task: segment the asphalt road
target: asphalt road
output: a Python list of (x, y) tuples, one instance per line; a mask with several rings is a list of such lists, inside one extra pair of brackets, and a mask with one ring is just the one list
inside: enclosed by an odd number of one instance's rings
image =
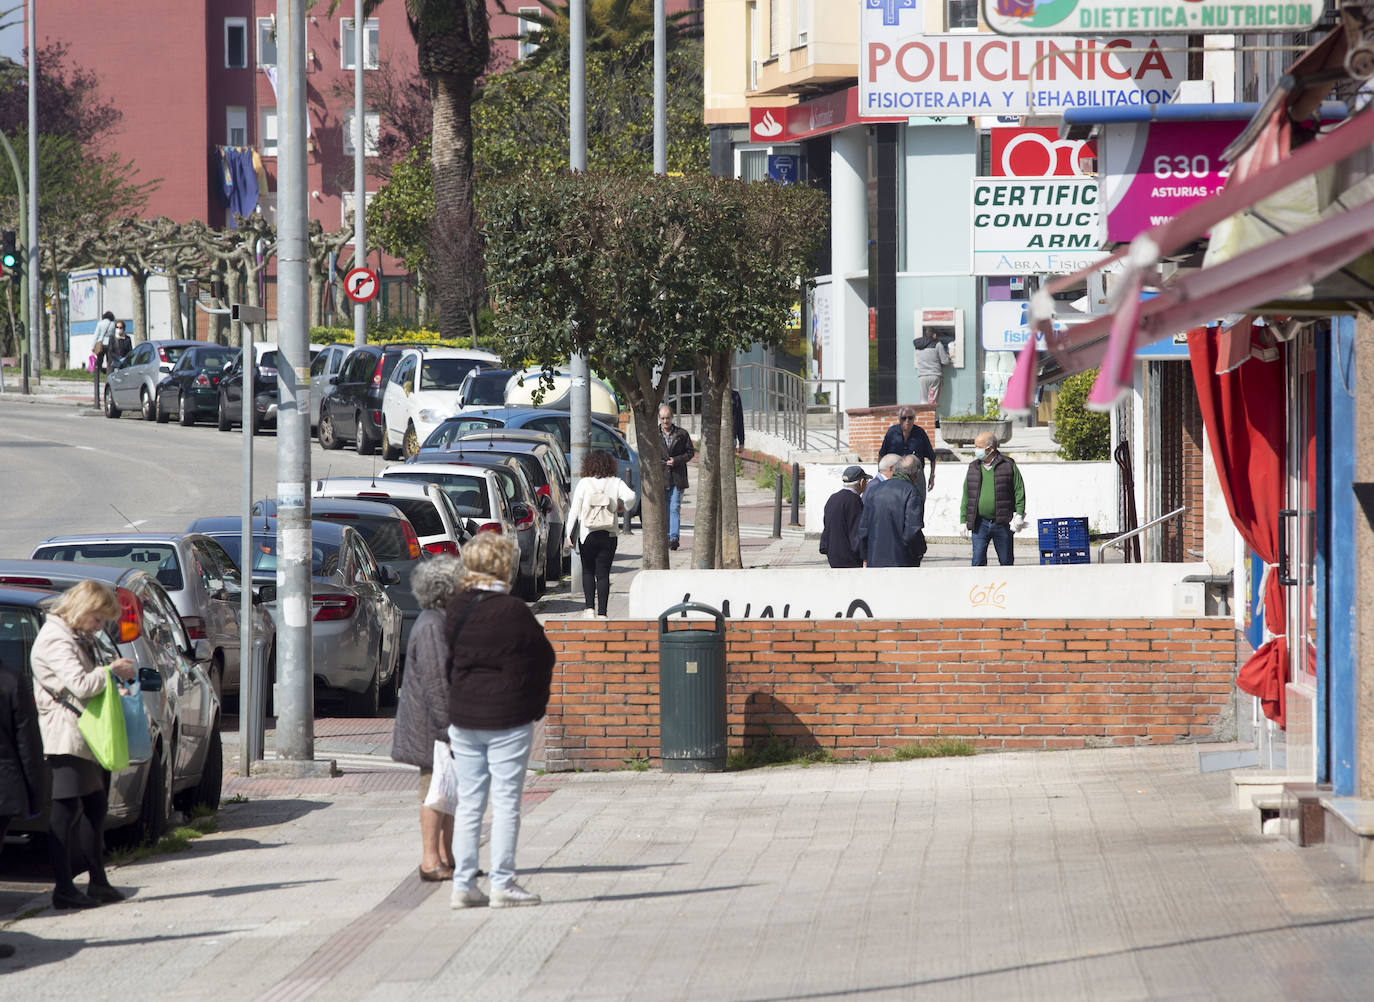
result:
[[(242, 432), (221, 433), (211, 423), (184, 428), (174, 421), (161, 426), (128, 414), (113, 421), (89, 408), (0, 399), (0, 557), (26, 557), (41, 540), (62, 533), (125, 531), (131, 527), (149, 530), (183, 530), (194, 518), (237, 514), (242, 510), (241, 483)], [(360, 457), (351, 449), (326, 452), (311, 438), (310, 476), (367, 475), (386, 466), (379, 456)], [(254, 439), (254, 498), (276, 495), (278, 439), (269, 429)]]

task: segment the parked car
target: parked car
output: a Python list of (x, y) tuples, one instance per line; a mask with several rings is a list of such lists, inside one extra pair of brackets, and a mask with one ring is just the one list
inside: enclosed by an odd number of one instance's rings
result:
[[(541, 443), (550, 446), (550, 454), (557, 467), (564, 490), (570, 497), (571, 489), (571, 475), (566, 454), (558, 438), (553, 433), (527, 428), (481, 428), (461, 430), (454, 434), (451, 441), (480, 442), (510, 442)], [(429, 448), (428, 439), (424, 447)]]
[(327, 377), (321, 393), (319, 423), (317, 430), (320, 446), (325, 449), (340, 449), (346, 441), (353, 441), (359, 455), (371, 455), (382, 439), (382, 400), (388, 377), (408, 345), (394, 344), (385, 346), (367, 345), (356, 347), (345, 359), (337, 375)]
[(504, 406), (507, 383), (515, 370), (499, 368), (475, 368), (465, 376), (459, 388), (457, 396), (457, 406), (459, 410), (469, 407)]
[(385, 459), (398, 458), (402, 453), (413, 457), (428, 434), (445, 419), (456, 412), (459, 387), (467, 373), (476, 367), (494, 367), (499, 361), (495, 355), (480, 350), (419, 346), (404, 350), (388, 380), (382, 398), (382, 454)]
[(171, 371), (157, 385), (155, 393), (155, 413), (158, 423), (166, 423), (174, 413), (184, 427), (192, 425), (198, 420), (216, 417), (218, 413), (218, 386), (226, 368), (232, 364), (238, 349), (212, 344), (199, 344), (183, 351)]
[(100, 580), (116, 589), (122, 609), (121, 618), (110, 638), (117, 646), (117, 655), (131, 659), (137, 668), (148, 714), (153, 724), (151, 760), (141, 769), (122, 770), (112, 777), (112, 798), (116, 793), (126, 804), (139, 804), (133, 832), (138, 841), (155, 841), (165, 830), (173, 805), (218, 807), (222, 781), (223, 755), (220, 731), (221, 704), (205, 669), (211, 652), (206, 641), (191, 641), (169, 596), (151, 575), (141, 570), (91, 564), (27, 560), (0, 560), (0, 584), (61, 591), (83, 580)]
[[(425, 449), (444, 445), (462, 431), (507, 428), (525, 428), (549, 432), (560, 441), (566, 464), (571, 467), (570, 443), (571, 439), (569, 415), (565, 412), (540, 408), (520, 408), (509, 407), (468, 410), (446, 421), (423, 442)], [(592, 418), (590, 428), (590, 448), (607, 451), (616, 459), (617, 475), (634, 489), (636, 498), (631, 510), (632, 514), (638, 511), (641, 488), (640, 457), (619, 431), (596, 418)]]
[[(242, 584), (235, 564), (217, 541), (195, 533), (134, 532), (107, 535), (89, 534), (54, 537), (39, 543), (30, 557), (37, 560), (70, 561), (144, 570), (153, 575), (174, 603), (191, 641), (206, 640), (212, 649), (207, 670), (219, 696), (240, 689), (241, 665), (240, 625)], [(269, 662), (275, 649), (275, 632), (270, 618), (263, 610), (255, 610), (254, 635), (265, 639)]]
[(137, 345), (107, 374), (104, 392), (104, 414), (110, 418), (118, 418), (124, 409), (139, 408), (144, 420), (152, 421), (156, 418), (155, 401), (158, 382), (169, 373), (184, 351), (204, 343), (191, 340), (148, 340)]
[[(275, 342), (252, 342), (253, 367), (252, 390), (254, 397), (253, 434), (265, 427), (276, 427), (279, 398), (278, 381), (279, 347)], [(222, 431), (230, 431), (235, 424), (242, 425), (242, 393), (244, 381), (243, 351), (239, 351), (222, 377), (218, 387), (217, 426)], [(308, 347), (312, 361), (315, 356), (324, 346), (312, 343)]]
[[(397, 694), (402, 614), (385, 588), (398, 580), (395, 572), (378, 566), (361, 535), (350, 527), (332, 522), (311, 522), (312, 648), (315, 683), (342, 698), (346, 711), (356, 716), (377, 716), (381, 702), (394, 703)], [(280, 629), (277, 588), (278, 543), (276, 518), (253, 518), (253, 552), (247, 564), (250, 581)], [(198, 518), (188, 529), (215, 538), (243, 571), (245, 562), (241, 556), (241, 519), (237, 517)]]
[[(379, 564), (396, 572), (398, 580), (387, 587), (388, 592), (401, 610), (403, 617), (401, 644), (403, 660), (411, 629), (421, 610), (411, 588), (410, 576), (415, 567), (432, 555), (421, 546), (414, 526), (399, 507), (390, 503), (342, 498), (318, 498), (311, 501), (311, 516), (313, 520), (333, 521), (349, 525), (361, 535)], [(276, 499), (265, 499), (254, 503), (252, 514), (274, 516), (278, 513)]]
[(311, 382), (310, 405), (310, 426), (313, 432), (317, 427), (322, 408), (322, 398), (333, 388), (330, 379), (338, 375), (347, 356), (353, 349), (353, 345), (339, 342), (323, 345), (318, 352), (313, 354), (310, 370)]
[(312, 488), (312, 498), (350, 498), (387, 503), (399, 508), (410, 521), (418, 536), (421, 547), (432, 554), (448, 553), (457, 556), (463, 542), (475, 531), (464, 524), (464, 520), (443, 490), (434, 487), (388, 484), (375, 477), (340, 477), (316, 479)]
[(424, 464), (403, 464), (385, 468), (380, 475), (388, 490), (396, 491), (402, 483), (417, 483), (442, 492), (460, 520), (465, 531), (472, 534), (489, 531), (510, 535), (515, 533), (515, 521), (505, 494), (496, 476), (490, 469), (444, 464), (441, 469), (427, 470)]
[[(540, 368), (529, 368), (512, 373), (508, 380), (503, 402), (506, 406), (550, 408), (567, 412), (570, 407), (571, 374), (562, 370), (555, 370), (546, 376)], [(593, 416), (609, 423), (615, 421), (619, 412), (619, 405), (613, 388), (605, 380), (592, 376), (589, 380), (590, 409)]]
[(461, 463), (484, 466), (511, 461), (518, 464), (534, 495), (532, 499), (523, 497), (513, 484), (502, 484), (509, 498), (531, 502), (548, 522), (547, 532), (548, 538), (543, 547), (546, 561), (544, 575), (547, 580), (557, 581), (563, 572), (564, 560), (563, 536), (570, 499), (563, 483), (556, 456), (562, 458), (557, 448), (543, 443), (469, 439), (459, 438), (446, 447), (436, 450), (421, 449), (415, 463)]

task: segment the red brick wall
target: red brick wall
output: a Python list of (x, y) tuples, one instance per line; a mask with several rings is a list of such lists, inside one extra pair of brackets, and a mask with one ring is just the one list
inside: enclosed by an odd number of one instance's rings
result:
[(862, 462), (875, 462), (880, 458), (878, 452), (885, 434), (896, 423), (899, 409), (904, 406), (912, 406), (916, 415), (916, 422), (934, 442), (936, 413), (935, 406), (927, 404), (916, 404), (902, 405), (894, 404), (876, 407), (851, 409), (846, 411), (849, 428), (850, 451), (856, 453)]
[[(737, 621), (727, 624), (728, 718), (732, 752), (776, 734), (801, 748), (828, 747), (843, 756), (858, 756), (934, 738), (963, 738), (984, 749), (1046, 749), (1213, 740), (1234, 689), (1236, 634), (1229, 619), (941, 621)], [(545, 626), (558, 657), (545, 733), (548, 769), (615, 769), (637, 755), (658, 760), (658, 624), (644, 621), (554, 621)]]

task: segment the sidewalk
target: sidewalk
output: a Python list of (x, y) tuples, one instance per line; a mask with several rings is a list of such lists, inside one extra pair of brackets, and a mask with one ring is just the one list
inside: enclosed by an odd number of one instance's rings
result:
[[(0, 962), (6, 996), (18, 999), (414, 999), (419, 998), (629, 1000), (934, 999), (1366, 999), (1374, 972), (1374, 886), (1350, 884), (1324, 849), (1301, 849), (1258, 833), (1251, 814), (1230, 809), (1227, 773), (1199, 774), (1191, 747), (1164, 747), (997, 755), (879, 764), (858, 763), (705, 775), (624, 772), (530, 777), (521, 840), (522, 880), (546, 899), (539, 909), (450, 911), (447, 886), (420, 883), (415, 789), (265, 794), (222, 807), (219, 830), (178, 853), (118, 868), (111, 876), (132, 898), (88, 913), (29, 912), (0, 931), (19, 953)], [(45, 905), (39, 880), (15, 914)]]

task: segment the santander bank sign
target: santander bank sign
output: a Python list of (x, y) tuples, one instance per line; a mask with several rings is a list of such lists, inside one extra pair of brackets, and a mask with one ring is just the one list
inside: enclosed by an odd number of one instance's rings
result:
[(1057, 114), (1070, 107), (1166, 104), (1172, 101), (1179, 83), (1186, 78), (1185, 53), (1167, 51), (1154, 37), (1021, 38), (984, 34), (923, 34), (919, 4), (909, 8), (881, 0), (869, 0), (861, 10), (859, 110), (860, 117), (1004, 115)]

